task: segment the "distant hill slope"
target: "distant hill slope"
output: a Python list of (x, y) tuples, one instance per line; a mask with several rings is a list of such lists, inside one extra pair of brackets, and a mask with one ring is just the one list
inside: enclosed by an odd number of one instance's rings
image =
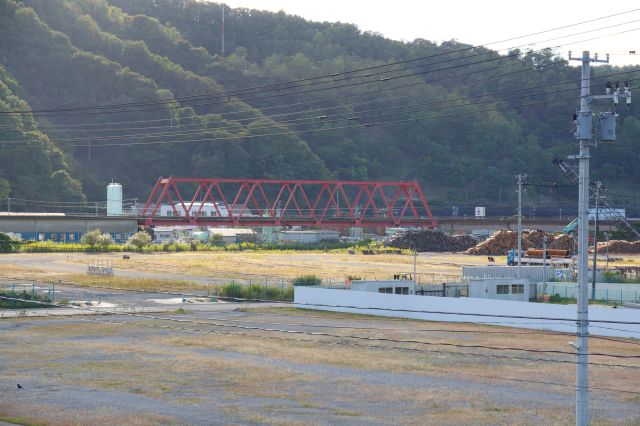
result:
[[(85, 201), (80, 182), (70, 176), (69, 168), (64, 155), (38, 128), (37, 124), (30, 115), (26, 114), (21, 117), (9, 115), (0, 115), (0, 140), (7, 141), (0, 144), (0, 201), (12, 194), (14, 201), (14, 208), (21, 209), (26, 207), (24, 200), (35, 198), (50, 201)], [(2, 66), (0, 66), (0, 111), (13, 109), (26, 110), (30, 107), (19, 95), (20, 90), (16, 82)]]
[[(514, 201), (513, 174), (527, 173), (533, 182), (549, 183), (563, 180), (551, 160), (575, 152), (575, 142), (571, 134), (571, 115), (577, 106), (577, 70), (547, 51), (529, 52), (514, 50), (508, 55), (451, 42), (437, 44), (423, 39), (407, 43), (390, 40), (347, 24), (312, 22), (285, 14), (228, 8), (225, 19), (226, 57), (220, 56), (220, 4), (185, 0), (0, 0), (0, 64), (25, 110), (137, 103), (134, 107), (44, 114), (14, 120), (0, 129), (1, 140), (11, 140), (6, 131), (21, 132), (19, 122), (30, 119), (39, 136), (24, 132), (21, 140), (46, 139), (46, 147), (35, 149), (46, 158), (57, 158), (35, 178), (35, 170), (12, 171), (0, 155), (0, 178), (9, 181), (12, 197), (23, 196), (22, 186), (34, 197), (84, 197), (101, 201), (106, 183), (114, 179), (124, 184), (126, 197), (145, 197), (158, 175), (419, 180), (435, 205)], [(640, 138), (640, 121), (636, 105), (620, 110), (619, 141), (594, 151), (593, 173), (622, 195), (618, 204), (625, 203), (640, 181), (637, 142)], [(561, 187), (552, 193), (547, 185), (528, 188), (529, 201), (571, 199), (576, 191)], [(73, 182), (71, 192), (41, 190), (17, 181)], [(623, 71), (619, 68), (603, 67), (594, 70), (595, 76)], [(17, 150), (10, 163), (30, 160), (24, 150)], [(18, 104), (4, 102), (2, 109), (16, 109)], [(390, 68), (383, 65), (394, 61), (406, 61)], [(372, 68), (359, 74), (350, 70)]]

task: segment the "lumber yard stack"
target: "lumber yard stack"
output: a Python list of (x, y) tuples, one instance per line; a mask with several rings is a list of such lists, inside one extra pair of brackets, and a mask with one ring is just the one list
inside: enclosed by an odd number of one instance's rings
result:
[[(609, 253), (640, 253), (640, 241), (613, 240), (608, 241), (608, 249)], [(606, 242), (602, 243), (598, 243), (598, 253), (605, 253), (607, 250), (607, 243)]]
[[(510, 249), (517, 249), (517, 231), (498, 231), (486, 240), (470, 248), (466, 252), (467, 254), (482, 255), (505, 255)], [(547, 248), (554, 249), (568, 250), (573, 253), (574, 247), (574, 238), (565, 234), (557, 234), (536, 230), (524, 230), (522, 240), (522, 249), (524, 250), (543, 247), (543, 240), (546, 235), (547, 239)]]
[(405, 249), (416, 250), (420, 252), (459, 252), (464, 251), (476, 245), (477, 240), (469, 235), (457, 235), (451, 236), (440, 231), (434, 230), (423, 230), (419, 231), (411, 231), (396, 235), (389, 240), (385, 245), (398, 248)]

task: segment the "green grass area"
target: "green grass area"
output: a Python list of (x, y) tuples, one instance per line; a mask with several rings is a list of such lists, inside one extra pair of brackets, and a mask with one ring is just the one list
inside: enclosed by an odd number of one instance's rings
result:
[(211, 287), (186, 280), (155, 279), (141, 278), (129, 278), (113, 276), (106, 277), (90, 275), (75, 274), (67, 276), (62, 282), (89, 287), (101, 287), (114, 289), (133, 290), (158, 291), (176, 291), (199, 290), (205, 290)]
[(603, 275), (604, 282), (611, 283), (618, 283), (635, 284), (640, 283), (640, 280), (637, 278), (631, 278), (625, 277), (621, 271), (614, 270), (610, 271), (603, 271), (602, 275)]
[(277, 286), (246, 285), (231, 283), (214, 288), (214, 293), (220, 297), (266, 300), (281, 301), (293, 301), (293, 286), (289, 285)]
[[(548, 301), (543, 302), (534, 298), (529, 301), (535, 302), (557, 304), (561, 304), (566, 305), (573, 304), (577, 304), (577, 299), (569, 297), (563, 297), (557, 293), (550, 297)], [(588, 304), (595, 305), (615, 306), (620, 305), (620, 301), (608, 300), (600, 300), (598, 299), (594, 300), (590, 299)]]
[[(0, 308), (9, 309), (41, 308), (47, 308), (51, 307), (49, 298), (41, 294), (28, 292), (25, 290), (20, 291), (4, 290), (0, 290)], [(13, 300), (18, 299), (20, 300)]]
[(164, 280), (140, 278), (107, 277), (82, 275), (78, 274), (69, 277), (62, 283), (78, 285), (86, 287), (106, 288), (128, 290), (163, 291), (201, 291), (213, 296), (233, 298), (284, 301), (293, 301), (293, 285), (286, 283), (268, 286), (255, 284), (246, 285), (234, 283), (220, 285), (205, 285), (185, 280)]
[(17, 425), (28, 426), (41, 426), (44, 424), (42, 423), (34, 422), (30, 420), (25, 417), (4, 416), (0, 414), (0, 422), (4, 422)]
[(85, 244), (77, 243), (46, 241), (26, 241), (18, 244), (17, 251), (25, 253), (99, 253), (122, 252), (155, 253), (202, 252), (241, 252), (245, 251), (262, 252), (275, 252), (280, 253), (304, 251), (309, 252), (348, 252), (354, 254), (409, 254), (411, 251), (382, 246), (382, 244), (366, 240), (356, 243), (346, 243), (335, 241), (330, 241), (315, 243), (263, 244), (247, 242), (223, 245), (196, 243), (175, 243), (151, 244), (139, 250), (129, 244), (111, 244), (105, 247), (91, 246)]

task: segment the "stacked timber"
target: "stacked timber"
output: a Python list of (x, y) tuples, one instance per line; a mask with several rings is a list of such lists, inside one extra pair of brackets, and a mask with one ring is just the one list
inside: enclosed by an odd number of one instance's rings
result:
[[(640, 241), (632, 241), (634, 242), (623, 240), (610, 240), (608, 243), (608, 249), (609, 253), (640, 253)], [(598, 253), (605, 253), (607, 250), (607, 243), (605, 242), (603, 243), (598, 243)]]
[[(489, 238), (466, 251), (467, 254), (482, 255), (505, 255), (509, 250), (516, 249), (518, 244), (517, 239), (518, 231), (498, 231)], [(523, 230), (522, 245), (523, 250), (536, 248), (541, 249), (544, 243), (544, 237), (547, 236), (547, 248), (554, 249), (568, 250), (573, 253), (574, 247), (574, 241), (571, 236), (563, 234), (555, 234), (537, 230)]]
[(457, 235), (451, 236), (440, 231), (425, 230), (421, 231), (412, 231), (394, 236), (386, 244), (387, 246), (405, 249), (416, 250), (420, 252), (457, 252), (464, 251), (476, 244), (477, 240), (469, 235)]
[(575, 239), (571, 235), (565, 234), (558, 234), (553, 237), (553, 239), (550, 244), (550, 247), (555, 249), (568, 250), (573, 253), (575, 249)]

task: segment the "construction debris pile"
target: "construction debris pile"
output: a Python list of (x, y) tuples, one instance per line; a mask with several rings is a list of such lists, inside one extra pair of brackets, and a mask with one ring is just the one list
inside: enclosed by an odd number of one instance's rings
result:
[(422, 230), (424, 231), (412, 231), (396, 235), (389, 240), (385, 245), (398, 248), (416, 250), (420, 252), (457, 252), (464, 251), (477, 244), (477, 240), (469, 235), (458, 235), (450, 236), (440, 231)]
[[(517, 249), (518, 244), (517, 241), (518, 235), (517, 231), (498, 231), (486, 240), (470, 248), (466, 252), (467, 254), (482, 255), (505, 255), (510, 249)], [(530, 248), (543, 248), (543, 238), (547, 235), (547, 248), (574, 251), (574, 238), (565, 234), (557, 234), (536, 230), (524, 230), (522, 238), (522, 249), (526, 250)]]
[[(640, 253), (640, 241), (613, 240), (608, 241), (608, 249), (609, 253)], [(606, 242), (602, 243), (598, 243), (598, 253), (606, 253), (607, 249), (607, 243)]]

